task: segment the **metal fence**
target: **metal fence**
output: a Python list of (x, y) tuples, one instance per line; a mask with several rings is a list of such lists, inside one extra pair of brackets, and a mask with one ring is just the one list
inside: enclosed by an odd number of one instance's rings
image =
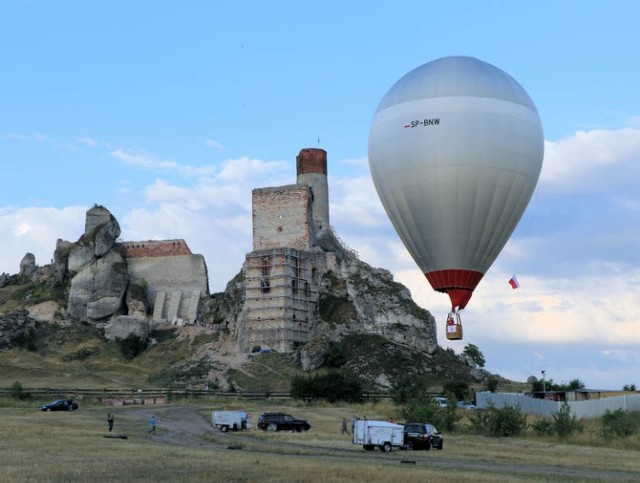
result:
[[(550, 417), (559, 411), (564, 402), (533, 398), (524, 394), (506, 393), (476, 392), (476, 406), (481, 409), (486, 409), (491, 404), (497, 408), (508, 406), (513, 407), (517, 405), (523, 413), (533, 414)], [(594, 418), (602, 416), (607, 410), (612, 411), (619, 409), (627, 411), (640, 411), (640, 395), (633, 394), (607, 397), (583, 401), (567, 401), (573, 415), (579, 418)]]

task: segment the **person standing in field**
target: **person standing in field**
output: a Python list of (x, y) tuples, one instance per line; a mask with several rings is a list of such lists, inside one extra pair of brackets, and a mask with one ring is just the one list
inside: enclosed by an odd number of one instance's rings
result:
[(349, 434), (348, 428), (347, 426), (347, 422), (346, 418), (343, 417), (342, 422), (342, 434)]
[(150, 420), (150, 427), (148, 431), (148, 433), (152, 433), (155, 434), (156, 427), (156, 423), (155, 416), (152, 415), (151, 419)]
[(110, 413), (108, 413), (107, 418), (108, 427), (108, 431), (111, 432), (113, 428), (114, 422), (114, 416)]

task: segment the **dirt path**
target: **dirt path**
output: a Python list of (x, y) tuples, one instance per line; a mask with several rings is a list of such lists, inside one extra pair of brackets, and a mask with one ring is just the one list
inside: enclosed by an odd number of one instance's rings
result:
[[(235, 433), (232, 437), (219, 433), (221, 437), (229, 437), (229, 445), (211, 442), (205, 439), (205, 435), (212, 432), (210, 421), (200, 413), (200, 407), (191, 405), (145, 408), (139, 407), (123, 410), (121, 414), (148, 420), (153, 414), (157, 420), (158, 434), (154, 436), (154, 440), (169, 444), (193, 447), (208, 447), (222, 450), (229, 449), (231, 445), (237, 446), (239, 442), (262, 441), (260, 437), (245, 433)], [(423, 464), (435, 467), (474, 471), (487, 474), (526, 475), (544, 479), (549, 478), (554, 480), (571, 479), (578, 481), (640, 481), (640, 473), (588, 470), (577, 468), (566, 468), (524, 464), (479, 461), (457, 458), (452, 452), (444, 456), (427, 460), (415, 459), (416, 464)], [(327, 447), (304, 446), (305, 449), (317, 450), (316, 454), (305, 455), (299, 454), (300, 446), (294, 443), (269, 441), (269, 445), (279, 447), (273, 453), (282, 454), (282, 449), (290, 448), (293, 455), (303, 458), (323, 458), (336, 461), (356, 458), (367, 459), (380, 463), (397, 464), (401, 460), (411, 460), (410, 452), (399, 451), (382, 456), (377, 452), (364, 452), (355, 446), (353, 450), (336, 449)], [(259, 452), (270, 452), (262, 448)], [(246, 449), (247, 452), (258, 451)]]

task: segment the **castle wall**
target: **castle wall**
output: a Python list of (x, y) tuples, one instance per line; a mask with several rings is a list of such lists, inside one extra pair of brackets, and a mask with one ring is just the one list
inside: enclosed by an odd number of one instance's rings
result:
[[(142, 284), (147, 287), (147, 301), (150, 309), (153, 313), (153, 320), (170, 322), (177, 318), (194, 323), (197, 316), (197, 308), (200, 296), (209, 296), (206, 264), (203, 255), (159, 255), (157, 250), (154, 256), (140, 256), (126, 257), (127, 268), (131, 282)], [(165, 246), (165, 248), (172, 247), (171, 242), (156, 242), (153, 247)]]
[(288, 185), (283, 187), (254, 189), (252, 193), (253, 215), (253, 249), (258, 250), (287, 247), (303, 250), (309, 250), (315, 240), (312, 235), (312, 230), (310, 204), (310, 189), (306, 186)]
[(147, 241), (131, 241), (121, 243), (122, 254), (126, 258), (161, 257), (170, 256), (191, 255), (192, 253), (185, 241), (180, 238), (175, 240)]

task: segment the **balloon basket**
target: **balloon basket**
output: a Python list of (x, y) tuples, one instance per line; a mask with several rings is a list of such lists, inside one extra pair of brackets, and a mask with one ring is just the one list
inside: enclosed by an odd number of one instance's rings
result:
[(457, 312), (453, 312), (448, 315), (446, 326), (446, 336), (448, 340), (463, 340), (463, 331), (460, 317)]

